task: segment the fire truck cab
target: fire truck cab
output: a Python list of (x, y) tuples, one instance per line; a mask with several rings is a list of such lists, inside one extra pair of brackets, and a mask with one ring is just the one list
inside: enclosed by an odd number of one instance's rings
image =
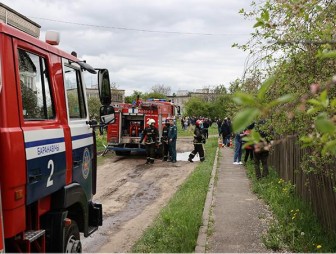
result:
[[(59, 38), (56, 33), (46, 34), (47, 43), (35, 38), (38, 25), (5, 5), (0, 4), (0, 18), (5, 22), (0, 22), (0, 168), (0, 189), (1, 193), (0, 210), (0, 252), (81, 252), (80, 231), (86, 237), (93, 233), (102, 223), (102, 205), (94, 203), (92, 199), (96, 191), (96, 150), (94, 124), (89, 118), (83, 74), (84, 71), (95, 72), (93, 68), (73, 55), (62, 51), (55, 47)], [(106, 111), (111, 100), (108, 96), (109, 86), (108, 73), (103, 70), (98, 73), (101, 96), (104, 106), (101, 111)]]
[[(150, 119), (155, 119), (155, 127), (158, 128), (159, 134), (159, 138), (161, 141), (162, 131), (163, 127), (167, 118), (174, 118), (177, 112), (177, 107), (171, 102), (169, 102), (164, 99), (149, 99), (143, 102), (138, 99), (134, 104), (124, 103), (114, 105), (115, 116), (115, 120), (107, 126), (107, 142), (108, 144), (104, 152), (105, 155), (109, 151), (115, 151), (116, 155), (128, 155), (132, 152), (145, 152), (145, 146), (139, 142), (143, 131), (146, 126), (147, 121)], [(157, 153), (161, 155), (160, 151), (160, 147)]]

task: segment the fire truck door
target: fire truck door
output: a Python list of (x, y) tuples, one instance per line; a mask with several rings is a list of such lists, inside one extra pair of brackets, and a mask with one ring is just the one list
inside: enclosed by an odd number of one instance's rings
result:
[(25, 47), (28, 48), (24, 42), (14, 40), (16, 47), (16, 57), (19, 79), (17, 83), (21, 98), (19, 98), (21, 126), (24, 138), (24, 145), (26, 160), (26, 172), (27, 186), (26, 203), (29, 204), (62, 188), (65, 184), (66, 161), (64, 131), (56, 119), (55, 112), (55, 102), (52, 98), (52, 91), (48, 68), (48, 58), (42, 50), (29, 46), (29, 50), (21, 49)]
[(83, 82), (81, 70), (73, 64), (72, 65), (64, 64), (64, 72), (65, 88), (67, 100), (67, 108), (69, 124), (71, 134), (72, 152), (72, 181), (80, 184), (84, 189), (88, 200), (91, 200), (92, 190), (92, 160), (94, 155), (93, 144), (93, 131), (87, 123), (89, 119), (85, 91), (85, 87)]

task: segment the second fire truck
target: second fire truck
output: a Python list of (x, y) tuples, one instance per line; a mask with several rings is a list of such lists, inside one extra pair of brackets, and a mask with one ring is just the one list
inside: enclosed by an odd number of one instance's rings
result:
[(108, 144), (104, 152), (105, 155), (109, 151), (115, 151), (116, 155), (128, 155), (132, 152), (144, 152), (145, 150), (144, 144), (139, 143), (143, 131), (146, 126), (147, 121), (150, 119), (155, 119), (155, 126), (159, 131), (159, 137), (161, 141), (162, 129), (167, 118), (174, 117), (179, 114), (179, 108), (172, 103), (163, 99), (149, 99), (143, 102), (138, 99), (135, 103), (122, 103), (114, 105), (115, 115), (115, 122), (109, 124), (107, 130), (107, 140)]

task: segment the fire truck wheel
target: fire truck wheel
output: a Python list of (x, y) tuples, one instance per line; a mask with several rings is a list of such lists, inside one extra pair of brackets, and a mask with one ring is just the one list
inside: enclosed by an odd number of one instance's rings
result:
[(70, 225), (65, 227), (65, 232), (64, 237), (65, 235), (64, 248), (64, 252), (67, 253), (81, 253), (82, 251), (82, 246), (80, 241), (80, 237), (79, 230), (77, 224), (74, 220), (71, 220), (71, 224)]

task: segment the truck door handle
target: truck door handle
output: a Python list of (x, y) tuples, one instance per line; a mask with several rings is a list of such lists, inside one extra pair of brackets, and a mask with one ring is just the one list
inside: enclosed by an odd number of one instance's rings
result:
[(73, 162), (73, 166), (76, 167), (80, 166), (81, 160), (74, 160)]
[(32, 175), (29, 175), (29, 183), (33, 183), (38, 182), (41, 178), (42, 180), (42, 174), (36, 174)]

